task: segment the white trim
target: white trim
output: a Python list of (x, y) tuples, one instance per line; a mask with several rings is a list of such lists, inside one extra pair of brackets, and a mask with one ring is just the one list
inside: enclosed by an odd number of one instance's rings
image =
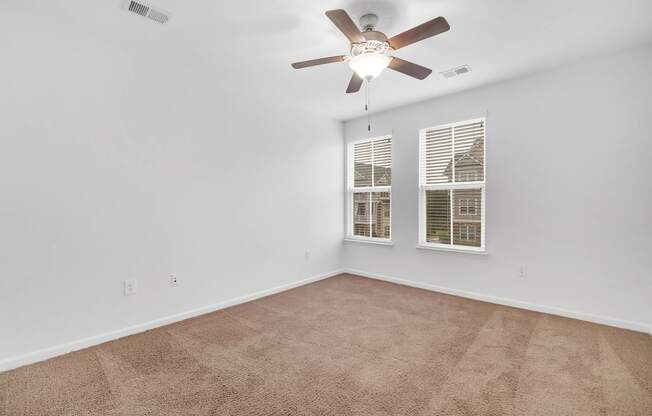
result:
[(377, 136), (370, 138), (359, 139), (354, 141), (349, 141), (348, 144), (352, 146), (353, 145), (365, 142), (369, 142), (379, 140), (387, 139), (391, 139), (393, 134), (389, 133), (388, 134)]
[[(472, 119), (419, 129), (418, 145), (419, 153), (418, 216), (418, 241), (417, 248), (478, 254), (486, 254), (486, 214), (487, 130), (487, 123), (486, 116)], [(483, 122), (483, 180), (470, 182), (456, 182), (455, 167), (455, 127), (466, 125)], [(481, 194), (480, 213), (480, 246), (471, 248), (460, 244), (455, 244), (454, 227), (455, 208), (453, 191), (460, 189), (480, 189)], [(451, 161), (452, 171), (452, 178), (450, 183), (426, 184), (426, 161), (424, 156), (426, 149), (426, 135), (428, 131), (446, 129), (451, 127), (451, 135), (452, 157)], [(449, 228), (450, 244), (439, 244), (427, 242), (426, 217), (426, 191), (445, 190), (449, 191), (449, 201), (451, 214)], [(475, 203), (476, 211), (478, 208)]]
[(352, 193), (361, 193), (380, 192), (391, 192), (391, 186), (381, 186), (375, 187), (371, 186), (373, 187), (359, 187), (351, 188), (350, 191)]
[(457, 127), (461, 125), (476, 123), (486, 121), (486, 117), (485, 116), (479, 117), (471, 119), (461, 121), (438, 125), (425, 127), (419, 130), (420, 133), (425, 132), (429, 130), (452, 128)]
[[(392, 186), (375, 186), (373, 143), (377, 141), (386, 140), (391, 140), (390, 151), (393, 165), (393, 139), (391, 134), (387, 134), (371, 138), (368, 138), (347, 142), (345, 159), (346, 169), (345, 175), (346, 181), (345, 206), (345, 236), (344, 241), (364, 242), (368, 242), (377, 244), (392, 245), (391, 239), (392, 235), (392, 217), (393, 213), (392, 194)], [(390, 239), (382, 239), (370, 237), (358, 236), (353, 234), (354, 223), (354, 215), (353, 211), (354, 205), (353, 193), (369, 193), (369, 233), (371, 236), (372, 230), (372, 221), (373, 217), (371, 213), (373, 205), (371, 201), (371, 193), (384, 192), (389, 193), (390, 205), (389, 225), (390, 229)], [(354, 148), (356, 144), (369, 142), (371, 146), (372, 169), (371, 174), (372, 186), (354, 187)]]
[(26, 365), (42, 361), (71, 352), (97, 345), (120, 338), (198, 316), (281, 292), (331, 277), (343, 273), (342, 269), (311, 277), (239, 297), (197, 308), (165, 317), (97, 335), (63, 344), (0, 360), (0, 372), (11, 370)]
[(424, 184), (420, 185), (420, 188), (425, 191), (430, 190), (447, 190), (452, 189), (456, 190), (461, 189), (477, 189), (485, 186), (486, 184), (481, 181), (477, 181), (473, 182), (454, 183), (434, 184)]
[(615, 327), (646, 333), (652, 335), (652, 323), (624, 320), (607, 316), (588, 313), (551, 306), (538, 304), (506, 298), (461, 290), (424, 283), (412, 281), (396, 277), (367, 272), (348, 268), (342, 269), (346, 273), (389, 282), (446, 294), (507, 306), (575, 319)]
[(417, 249), (422, 249), (439, 251), (454, 252), (465, 253), (469, 254), (482, 255), (488, 255), (488, 253), (485, 249), (478, 247), (473, 246), (453, 245), (446, 244), (428, 243), (423, 243), (415, 245)]
[(390, 246), (394, 245), (393, 241), (390, 239), (371, 238), (371, 237), (367, 238), (363, 237), (355, 237), (349, 236), (343, 239), (346, 242), (365, 243), (381, 245), (386, 245)]

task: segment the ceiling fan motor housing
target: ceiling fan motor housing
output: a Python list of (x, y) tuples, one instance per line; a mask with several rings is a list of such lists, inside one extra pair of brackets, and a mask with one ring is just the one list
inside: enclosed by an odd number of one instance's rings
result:
[(353, 57), (364, 54), (382, 54), (387, 55), (390, 53), (391, 49), (388, 42), (380, 40), (367, 40), (366, 42), (353, 44), (351, 48), (351, 56)]
[(377, 14), (365, 14), (359, 19), (360, 25), (364, 29), (361, 33), (365, 40), (365, 42), (352, 44), (351, 53), (353, 57), (361, 54), (370, 53), (378, 53), (387, 54), (390, 52), (391, 48), (387, 41), (387, 37), (384, 33), (375, 30), (378, 20)]
[(384, 33), (377, 31), (366, 31), (368, 32), (363, 32), (362, 34), (367, 41), (376, 41), (385, 42), (387, 41), (387, 37)]
[(360, 25), (363, 30), (361, 34), (365, 41), (351, 44), (351, 58), (348, 65), (361, 77), (370, 81), (378, 75), (389, 63), (391, 59), (390, 54), (392, 49), (387, 41), (387, 36), (383, 33), (375, 30), (379, 18), (374, 14), (366, 14), (360, 18)]

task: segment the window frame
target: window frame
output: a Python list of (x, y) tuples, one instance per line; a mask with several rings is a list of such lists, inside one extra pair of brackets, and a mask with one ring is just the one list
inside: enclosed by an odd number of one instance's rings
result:
[[(391, 139), (392, 169), (392, 183), (393, 181), (393, 138), (391, 134), (384, 135), (347, 142), (346, 153), (346, 212), (346, 222), (345, 241), (361, 242), (385, 245), (393, 245), (392, 214), (393, 214), (392, 185), (386, 186), (376, 186), (354, 187), (354, 146), (362, 143), (388, 139)], [(389, 195), (389, 215), (384, 217), (389, 217), (390, 238), (371, 237), (371, 231), (369, 237), (356, 235), (353, 234), (353, 216), (354, 193), (371, 193), (373, 192), (387, 192)], [(369, 201), (369, 215), (371, 216), (373, 202)], [(374, 177), (372, 169), (372, 178)]]
[[(486, 116), (450, 123), (426, 127), (419, 130), (419, 150), (418, 217), (418, 239), (417, 248), (436, 250), (478, 254), (487, 254), (485, 241), (487, 232), (486, 223), (486, 193), (487, 171), (487, 123)], [(453, 166), (453, 182), (441, 184), (425, 184), (425, 158), (423, 153), (425, 148), (426, 132), (432, 130), (451, 128), (478, 122), (483, 122), (483, 148), (484, 156), (483, 181), (455, 182), (454, 162), (455, 138), (452, 139)], [(453, 244), (453, 233), (451, 232), (451, 244), (428, 242), (426, 234), (426, 192), (433, 190), (448, 190), (452, 192), (465, 189), (481, 189), (481, 197), (479, 202), (480, 214), (480, 247)], [(451, 204), (451, 231), (454, 223), (452, 216), (455, 211)], [(478, 208), (478, 202), (474, 203), (476, 213)]]

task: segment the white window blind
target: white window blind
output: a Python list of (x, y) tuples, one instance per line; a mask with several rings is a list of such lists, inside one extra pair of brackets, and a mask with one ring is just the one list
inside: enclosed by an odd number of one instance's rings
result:
[(348, 178), (349, 222), (347, 236), (350, 238), (388, 241), (391, 237), (391, 199), (392, 141), (390, 136), (358, 141), (350, 144), (348, 150)]
[(419, 244), (426, 247), (462, 249), (472, 251), (485, 251), (485, 153), (486, 147), (484, 119), (476, 119), (446, 125), (422, 129), (420, 133), (419, 218)]

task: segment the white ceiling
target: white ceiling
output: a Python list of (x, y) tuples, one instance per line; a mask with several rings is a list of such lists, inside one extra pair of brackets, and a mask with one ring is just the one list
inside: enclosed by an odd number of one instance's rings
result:
[[(293, 71), (290, 62), (347, 53), (347, 41), (323, 14), (328, 9), (345, 8), (355, 20), (364, 13), (373, 12), (380, 16), (379, 29), (390, 36), (440, 15), (446, 17), (452, 27), (449, 32), (396, 51), (397, 56), (431, 68), (435, 72), (422, 82), (392, 71), (385, 71), (374, 83), (372, 91), (372, 110), (377, 111), (541, 70), (583, 57), (625, 48), (652, 41), (652, 0), (384, 0), (318, 1), (296, 0), (154, 0), (150, 2), (171, 12), (172, 17), (166, 26), (121, 11), (122, 0), (71, 0), (52, 2), (33, 0), (8, 0), (0, 4), (0, 12), (30, 22), (59, 23), (59, 30), (73, 31), (77, 36), (115, 44), (131, 56), (152, 60), (161, 76), (167, 75), (168, 82), (197, 83), (209, 94), (217, 88), (254, 99), (276, 100), (311, 109), (320, 115), (340, 119), (349, 119), (363, 114), (364, 94), (344, 94), (351, 73), (345, 62)], [(443, 79), (438, 72), (463, 64), (470, 64), (473, 73), (451, 79)]]

